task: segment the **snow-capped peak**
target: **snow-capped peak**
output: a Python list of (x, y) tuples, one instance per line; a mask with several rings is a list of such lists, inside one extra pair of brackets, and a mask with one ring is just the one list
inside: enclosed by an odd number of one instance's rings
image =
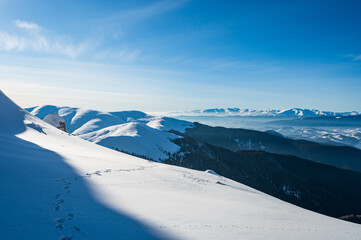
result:
[(307, 109), (295, 108), (283, 110), (255, 110), (244, 108), (246, 109), (236, 108), (215, 108), (211, 109), (197, 110), (190, 111), (169, 113), (170, 116), (177, 116), (181, 115), (190, 116), (279, 116), (300, 118), (305, 117), (331, 116), (341, 116), (356, 115), (361, 114), (361, 112), (354, 111), (350, 112), (340, 112), (322, 111), (314, 109)]

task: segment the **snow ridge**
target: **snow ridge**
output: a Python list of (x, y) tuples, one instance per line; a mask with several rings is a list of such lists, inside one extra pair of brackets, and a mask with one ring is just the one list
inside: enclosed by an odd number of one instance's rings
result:
[(33, 108), (29, 108), (30, 113), (42, 119), (50, 114), (55, 114), (60, 116), (64, 121), (68, 132), (79, 137), (106, 147), (125, 152), (143, 156), (156, 161), (160, 161), (166, 159), (168, 155), (178, 151), (179, 147), (170, 140), (179, 137), (168, 132), (170, 130), (175, 130), (179, 132), (184, 132), (186, 128), (194, 126), (191, 122), (165, 117), (155, 117), (139, 111), (106, 112), (76, 108), (66, 107), (59, 107), (50, 105), (46, 105)]

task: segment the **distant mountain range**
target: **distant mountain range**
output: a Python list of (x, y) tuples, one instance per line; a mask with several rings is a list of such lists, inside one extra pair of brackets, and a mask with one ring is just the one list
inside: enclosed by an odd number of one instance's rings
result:
[(256, 116), (260, 117), (265, 116), (293, 117), (298, 118), (307, 117), (330, 116), (343, 116), (360, 115), (361, 113), (356, 111), (346, 112), (339, 112), (323, 111), (312, 109), (308, 109), (294, 108), (286, 110), (254, 110), (250, 109), (230, 108), (215, 108), (211, 109), (197, 110), (181, 112), (174, 112), (169, 115), (175, 116), (179, 115), (200, 116)]
[(187, 112), (169, 113), (169, 115), (183, 120), (200, 123), (212, 126), (220, 126), (230, 128), (242, 128), (262, 131), (271, 130), (275, 131), (287, 137), (295, 139), (303, 139), (327, 144), (352, 146), (361, 149), (361, 113), (356, 111), (346, 112), (334, 112), (295, 108), (287, 110), (256, 110), (233, 108), (216, 108), (214, 109), (198, 110)]
[(344, 115), (342, 116), (324, 116), (312, 117), (300, 118), (289, 120), (279, 120), (267, 122), (265, 123), (271, 125), (286, 126), (305, 126), (320, 127), (324, 126), (329, 127), (361, 127), (361, 115)]
[[(46, 119), (50, 115), (57, 113), (64, 120), (67, 132), (87, 140), (109, 148), (134, 154), (158, 161), (166, 160), (169, 154), (173, 154), (179, 150), (179, 146), (173, 143), (173, 140), (186, 133), (190, 136), (216, 146), (228, 149), (232, 151), (240, 151), (250, 150), (265, 151), (270, 153), (291, 155), (342, 168), (361, 172), (361, 162), (353, 159), (361, 159), (361, 150), (349, 147), (339, 147), (323, 145), (308, 141), (300, 140), (294, 140), (284, 137), (276, 132), (265, 132), (238, 128), (234, 129), (221, 127), (213, 127), (205, 125), (167, 117), (155, 117), (139, 111), (130, 111), (106, 112), (76, 108), (46, 105), (38, 107), (26, 109), (32, 114), (42, 119)], [(350, 116), (346, 117), (318, 117), (321, 119), (337, 119), (335, 120), (354, 118), (358, 119), (358, 116)], [(303, 118), (300, 120), (289, 120), (296, 122), (319, 118)]]

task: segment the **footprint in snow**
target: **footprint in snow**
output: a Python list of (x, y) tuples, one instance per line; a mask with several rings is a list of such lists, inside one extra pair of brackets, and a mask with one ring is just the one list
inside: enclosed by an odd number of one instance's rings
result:
[(58, 230), (63, 230), (64, 229), (64, 225), (60, 223), (58, 223), (57, 222), (56, 227)]
[(60, 206), (59, 205), (55, 205), (54, 208), (55, 211), (60, 211)]
[(73, 239), (72, 235), (68, 235), (66, 236), (64, 235), (60, 237), (59, 240), (72, 240)]
[(63, 223), (65, 220), (62, 218), (55, 218), (54, 221), (58, 223)]
[(72, 229), (77, 232), (80, 232), (82, 230), (80, 228), (76, 226), (72, 226)]

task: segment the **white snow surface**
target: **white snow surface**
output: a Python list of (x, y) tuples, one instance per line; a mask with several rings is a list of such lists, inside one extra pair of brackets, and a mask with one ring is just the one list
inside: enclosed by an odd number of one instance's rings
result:
[(179, 151), (180, 147), (169, 140), (179, 137), (178, 136), (164, 131), (149, 127), (145, 124), (138, 122), (129, 122), (123, 124), (112, 126), (79, 136), (84, 139), (98, 144), (104, 146), (120, 150), (120, 149), (125, 150), (130, 153), (135, 153), (138, 155), (142, 155), (150, 157), (154, 160), (161, 160), (167, 158), (167, 152), (171, 153)]
[(2, 171), (0, 178), (0, 207), (1, 211), (0, 224), (0, 235), (2, 239), (107, 239), (273, 239), (326, 239), (330, 240), (349, 239), (361, 239), (361, 226), (315, 213), (295, 206), (218, 175), (152, 162), (108, 149), (63, 132), (24, 111), (0, 92), (0, 167)]
[(188, 128), (193, 126), (191, 122), (165, 117), (155, 117), (139, 111), (103, 112), (99, 111), (65, 107), (59, 107), (48, 105), (28, 109), (30, 113), (42, 119), (49, 114), (57, 114), (63, 118), (68, 132), (78, 136), (82, 138), (109, 148), (117, 149), (131, 153), (142, 155), (157, 161), (166, 159), (169, 152), (171, 154), (178, 151), (179, 147), (170, 141), (178, 136), (166, 132), (172, 130), (183, 132)]
[(184, 133), (187, 128), (191, 128), (193, 125), (191, 122), (177, 119), (173, 118), (165, 117), (151, 117), (147, 123), (148, 126), (154, 128), (159, 129), (165, 131), (174, 130), (179, 132)]

